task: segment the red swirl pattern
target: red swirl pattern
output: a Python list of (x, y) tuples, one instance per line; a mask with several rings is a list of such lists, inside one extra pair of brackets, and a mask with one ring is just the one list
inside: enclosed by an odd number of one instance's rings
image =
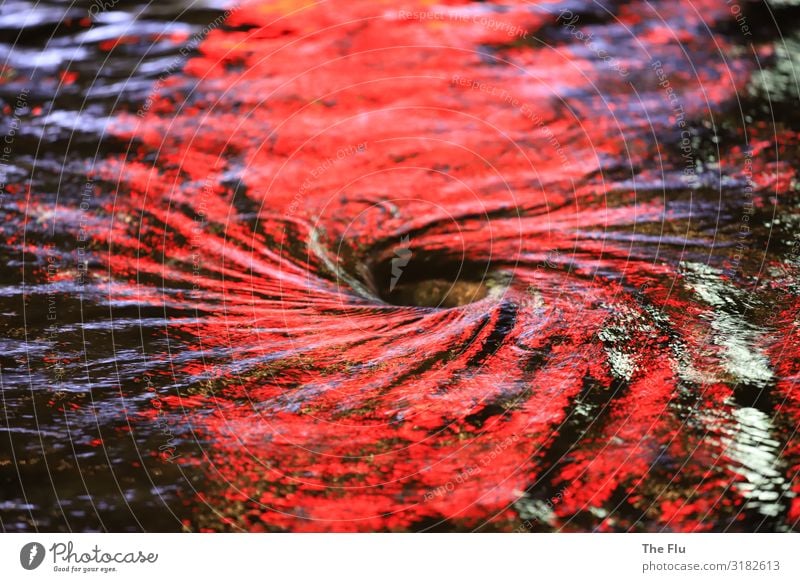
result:
[[(117, 116), (114, 131), (133, 144), (135, 154), (107, 159), (97, 176), (119, 186), (107, 237), (111, 300), (163, 309), (170, 322), (154, 334), (169, 346), (146, 354), (159, 388), (158, 406), (136, 411), (132, 431), (165, 414), (182, 432), (176, 460), (193, 482), (186, 528), (205, 530), (377, 531), (462, 530), (503, 531), (682, 531), (790, 529), (800, 520), (797, 379), (796, 295), (791, 282), (797, 265), (755, 248), (735, 259), (738, 212), (768, 213), (791, 189), (795, 169), (775, 160), (775, 147), (797, 147), (793, 131), (725, 125), (726, 114), (751, 82), (757, 65), (728, 35), (709, 33), (734, 21), (727, 5), (712, 0), (621, 4), (611, 13), (519, 3), (449, 1), (436, 5), (351, 0), (319, 2), (256, 2), (238, 7), (142, 113)], [(416, 298), (432, 292), (434, 307), (393, 300), (393, 285)], [(435, 306), (439, 284), (453, 285), (455, 307)], [(782, 310), (762, 327), (753, 322), (780, 297)], [(730, 136), (725, 149), (715, 148), (708, 120)], [(755, 43), (754, 56), (768, 59), (771, 47)], [(767, 287), (757, 282), (769, 269), (778, 271)]]

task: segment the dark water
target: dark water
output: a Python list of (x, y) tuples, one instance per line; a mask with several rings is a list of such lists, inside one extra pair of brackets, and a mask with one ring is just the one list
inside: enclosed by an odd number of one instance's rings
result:
[(4, 418), (0, 454), (0, 522), (5, 531), (64, 530), (432, 531), (783, 531), (796, 529), (800, 515), (798, 273), (798, 10), (793, 2), (707, 2), (510, 3), (454, 2), (432, 8), (379, 2), (253, 2), (242, 5), (171, 3), (4, 3), (0, 11), (4, 153), (0, 363)]

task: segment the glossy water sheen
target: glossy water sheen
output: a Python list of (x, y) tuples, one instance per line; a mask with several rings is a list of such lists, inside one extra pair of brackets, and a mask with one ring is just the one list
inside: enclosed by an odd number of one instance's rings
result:
[(3, 413), (0, 453), (0, 523), (5, 530), (556, 531), (781, 531), (796, 528), (800, 515), (798, 265), (796, 62), (799, 38), (792, 3), (772, 3), (783, 37), (765, 5), (742, 2), (743, 22), (720, 0), (532, 4), (449, 0), (436, 5), (350, 0), (311, 3), (285, 0), (240, 5), (220, 24), (226, 6), (122, 3), (88, 17), (90, 5), (5, 3), (0, 11), (3, 119), (11, 139), (3, 199), (0, 325)]

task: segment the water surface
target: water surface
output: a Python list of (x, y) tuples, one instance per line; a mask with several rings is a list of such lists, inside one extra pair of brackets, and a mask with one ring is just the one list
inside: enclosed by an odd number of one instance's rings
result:
[(0, 364), (3, 402), (0, 523), (5, 531), (787, 531), (800, 520), (798, 354), (797, 77), (798, 14), (792, 2), (449, 2), (416, 6), (374, 1), (116, 4), (6, 3), (0, 13), (4, 150)]

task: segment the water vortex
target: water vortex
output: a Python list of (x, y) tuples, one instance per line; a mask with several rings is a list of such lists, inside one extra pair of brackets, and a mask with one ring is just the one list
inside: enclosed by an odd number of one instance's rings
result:
[[(167, 33), (126, 35), (109, 19), (74, 35), (94, 51), (135, 57), (137, 75), (123, 82), (103, 70), (84, 112), (89, 118), (72, 147), (68, 114), (31, 122), (46, 96), (32, 95), (27, 138), (50, 139), (48, 153), (19, 160), (15, 199), (4, 200), (9, 281), (2, 307), (25, 322), (7, 323), (1, 376), (15, 458), (32, 460), (7, 481), (26, 483), (3, 522), (26, 527), (222, 531), (786, 531), (800, 520), (797, 286), (797, 118), (788, 112), (775, 124), (761, 91), (787, 80), (774, 59), (783, 45), (764, 35), (744, 41), (728, 6), (713, 0), (548, 4), (455, 1), (400, 9), (390, 2), (358, 1), (243, 2), (199, 38), (187, 61), (156, 82), (144, 52), (175, 50)], [(791, 110), (791, 94), (777, 92), (770, 103)], [(170, 33), (185, 42), (191, 31), (174, 22)], [(56, 103), (71, 113), (78, 92)], [(6, 101), (22, 81), (2, 85)], [(44, 511), (52, 492), (65, 503)]]

